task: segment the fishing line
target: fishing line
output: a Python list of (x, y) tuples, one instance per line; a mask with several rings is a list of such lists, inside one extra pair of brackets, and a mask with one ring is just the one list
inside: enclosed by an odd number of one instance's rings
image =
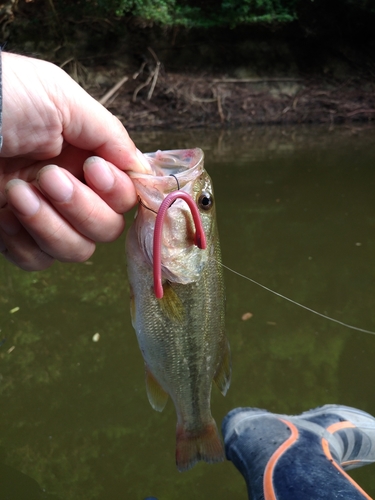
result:
[(157, 212), (146, 205), (144, 203), (138, 194), (138, 200), (139, 204), (145, 208), (146, 209), (156, 214), (157, 214)]
[(361, 332), (370, 334), (375, 335), (375, 332), (357, 327), (343, 322), (316, 311), (287, 297), (277, 292), (254, 280), (232, 269), (218, 261), (214, 259), (219, 263), (226, 269), (239, 276), (251, 282), (272, 293), (306, 310), (319, 316), (341, 325), (347, 328)]

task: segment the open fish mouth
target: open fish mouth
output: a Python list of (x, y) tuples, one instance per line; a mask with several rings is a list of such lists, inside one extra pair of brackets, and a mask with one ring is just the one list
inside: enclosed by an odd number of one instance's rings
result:
[(170, 175), (178, 176), (189, 171), (194, 174), (194, 167), (199, 165), (203, 160), (203, 151), (198, 148), (193, 149), (183, 150), (158, 151), (150, 153), (146, 153), (145, 156), (149, 163), (151, 168), (157, 176)]
[(159, 151), (144, 154), (150, 166), (150, 173), (142, 173), (130, 171), (128, 173), (131, 178), (135, 183), (139, 198), (142, 204), (156, 214), (164, 198), (169, 193), (178, 190), (187, 191), (192, 182), (203, 172), (203, 161), (204, 155), (202, 149), (196, 148), (195, 149), (181, 150)]

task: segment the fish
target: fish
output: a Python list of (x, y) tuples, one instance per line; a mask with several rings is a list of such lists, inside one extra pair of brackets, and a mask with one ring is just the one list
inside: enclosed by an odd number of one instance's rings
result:
[(231, 370), (230, 346), (225, 333), (225, 295), (212, 180), (204, 168), (204, 154), (200, 148), (182, 150), (160, 151), (144, 154), (150, 165), (149, 173), (128, 172), (138, 193), (139, 204), (135, 219), (128, 231), (126, 241), (127, 264), (131, 298), (130, 303), (131, 317), (145, 365), (146, 390), (150, 404), (156, 411), (162, 411), (170, 396), (174, 404), (177, 416), (176, 433), (176, 464), (179, 471), (188, 470), (199, 461), (210, 463), (223, 461), (225, 456), (221, 439), (210, 408), (212, 380), (224, 396), (230, 386)]

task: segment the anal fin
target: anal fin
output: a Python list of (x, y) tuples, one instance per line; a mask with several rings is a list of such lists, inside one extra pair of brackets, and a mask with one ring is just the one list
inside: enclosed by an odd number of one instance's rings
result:
[(168, 393), (164, 390), (151, 372), (147, 365), (145, 363), (145, 374), (146, 388), (149, 401), (152, 407), (157, 411), (161, 412), (166, 405), (168, 398)]

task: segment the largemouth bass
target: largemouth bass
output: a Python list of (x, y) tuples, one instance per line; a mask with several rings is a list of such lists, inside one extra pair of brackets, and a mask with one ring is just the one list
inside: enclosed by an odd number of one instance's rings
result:
[[(203, 165), (203, 153), (200, 149), (157, 152), (145, 155), (150, 164), (150, 174), (129, 172), (139, 196), (139, 205), (135, 220), (128, 233), (126, 242), (128, 273), (131, 290), (131, 316), (145, 364), (147, 395), (154, 410), (163, 411), (169, 395), (173, 401), (177, 415), (176, 442), (176, 464), (180, 471), (188, 470), (200, 459), (210, 463), (224, 460), (223, 446), (210, 409), (212, 379), (225, 396), (230, 383), (231, 368), (229, 346), (224, 330), (224, 289), (212, 182)], [(204, 234), (198, 234), (198, 223), (202, 224)], [(155, 230), (155, 223), (162, 226)]]

